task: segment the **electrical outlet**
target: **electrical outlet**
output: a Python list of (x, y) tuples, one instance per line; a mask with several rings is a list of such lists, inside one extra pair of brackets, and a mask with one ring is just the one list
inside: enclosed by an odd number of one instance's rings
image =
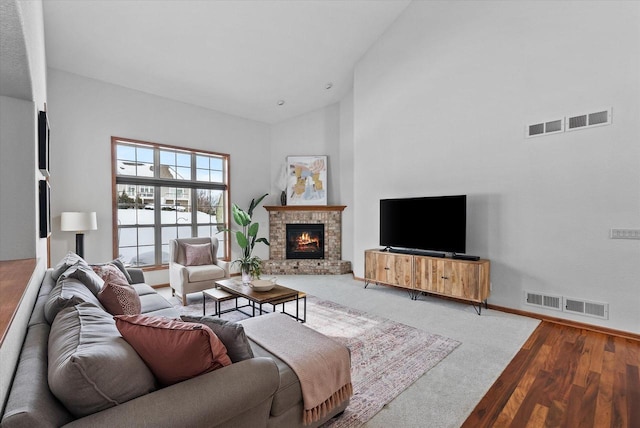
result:
[(613, 227), (610, 231), (610, 239), (633, 239), (640, 240), (640, 229), (613, 229)]

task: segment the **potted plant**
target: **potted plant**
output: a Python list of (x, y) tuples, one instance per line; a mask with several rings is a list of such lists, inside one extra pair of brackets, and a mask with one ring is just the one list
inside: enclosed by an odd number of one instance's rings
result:
[(243, 283), (247, 283), (251, 281), (252, 277), (259, 278), (261, 273), (262, 261), (258, 256), (252, 255), (253, 250), (256, 243), (261, 242), (269, 246), (270, 244), (266, 238), (258, 238), (259, 223), (256, 222), (252, 223), (252, 219), (253, 211), (268, 194), (268, 192), (256, 200), (252, 199), (247, 211), (245, 211), (235, 204), (232, 205), (232, 212), (233, 218), (236, 224), (242, 228), (235, 232), (236, 241), (241, 249), (241, 257), (233, 261), (232, 264), (239, 265), (242, 273), (242, 279)]

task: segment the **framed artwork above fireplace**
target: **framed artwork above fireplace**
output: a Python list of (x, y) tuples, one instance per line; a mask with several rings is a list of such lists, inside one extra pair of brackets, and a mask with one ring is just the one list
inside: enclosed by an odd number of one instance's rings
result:
[(289, 156), (287, 159), (287, 205), (327, 205), (327, 156)]

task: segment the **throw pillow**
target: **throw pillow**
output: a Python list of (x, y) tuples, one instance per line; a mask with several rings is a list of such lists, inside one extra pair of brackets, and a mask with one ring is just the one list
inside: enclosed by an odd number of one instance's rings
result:
[(207, 243), (203, 244), (184, 244), (185, 256), (186, 261), (185, 266), (191, 266), (208, 265), (212, 264), (211, 245)]
[(125, 277), (128, 283), (130, 284), (132, 283), (132, 279), (129, 273), (123, 263), (120, 259), (115, 259), (110, 262), (97, 264), (93, 264), (89, 265), (92, 267), (97, 266), (102, 266), (107, 264), (111, 264), (117, 267), (122, 273)]
[(104, 285), (104, 282), (86, 263), (78, 262), (66, 270), (59, 278), (75, 278), (82, 282), (96, 297)]
[(58, 263), (52, 271), (51, 276), (54, 281), (57, 281), (62, 274), (70, 267), (79, 262), (86, 264), (86, 261), (76, 254), (72, 252), (68, 252), (66, 256)]
[(225, 345), (229, 357), (233, 363), (253, 358), (254, 355), (248, 339), (246, 335), (242, 324), (231, 322), (214, 317), (208, 316), (201, 317), (181, 316), (182, 321), (194, 323), (200, 323), (205, 325), (211, 329)]
[(91, 265), (91, 267), (98, 276), (104, 280), (102, 281), (115, 283), (121, 285), (128, 285), (129, 283), (127, 279), (123, 273), (114, 264), (110, 263), (107, 263), (99, 265)]
[(44, 314), (48, 323), (52, 324), (58, 313), (63, 309), (67, 307), (71, 307), (84, 302), (90, 303), (102, 310), (102, 306), (97, 298), (85, 285), (75, 278), (61, 278), (50, 293), (44, 308)]
[(189, 323), (162, 317), (157, 317), (142, 315), (120, 315), (114, 317), (116, 325), (122, 336), (138, 353), (162, 385), (170, 385), (217, 369), (231, 364), (225, 346), (209, 328), (201, 324)]
[(127, 284), (125, 285), (107, 281), (102, 289), (97, 296), (100, 302), (111, 315), (136, 315), (141, 313), (141, 299), (133, 287)]
[(132, 279), (129, 273), (123, 263), (120, 259), (114, 259), (111, 263), (113, 264), (122, 272), (129, 283), (130, 284), (132, 283)]
[(115, 406), (155, 390), (155, 380), (151, 372), (135, 351), (120, 335), (111, 316), (104, 311), (88, 304), (84, 303), (62, 310), (51, 326), (48, 349), (48, 381), (50, 390), (75, 417), (82, 417)]

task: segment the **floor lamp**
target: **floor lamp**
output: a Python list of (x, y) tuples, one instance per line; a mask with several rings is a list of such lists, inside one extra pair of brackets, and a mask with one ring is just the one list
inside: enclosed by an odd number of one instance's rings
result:
[(72, 231), (76, 232), (76, 254), (83, 258), (84, 258), (84, 231), (93, 230), (97, 230), (97, 219), (96, 212), (63, 212), (61, 215), (61, 231)]

